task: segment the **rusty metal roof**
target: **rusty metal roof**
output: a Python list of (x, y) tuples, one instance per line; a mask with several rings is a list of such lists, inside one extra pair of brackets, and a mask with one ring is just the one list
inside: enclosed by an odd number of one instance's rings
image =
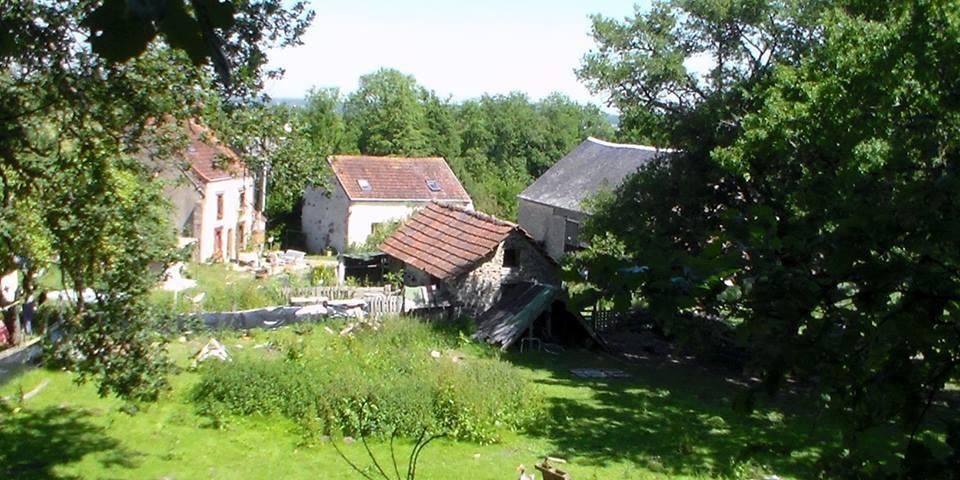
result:
[(416, 213), (380, 246), (384, 252), (439, 279), (450, 278), (467, 271), (475, 264), (494, 251), (501, 242), (514, 231), (523, 231), (516, 225), (482, 213), (454, 206), (431, 203)]
[(349, 198), (353, 200), (392, 200), (425, 201), (438, 200), (442, 201), (471, 202), (470, 197), (446, 162), (442, 157), (431, 157), (415, 158), (337, 155), (328, 158), (334, 174)]
[(525, 330), (545, 311), (550, 309), (553, 301), (558, 295), (560, 290), (553, 286), (528, 282), (515, 285), (511, 288), (505, 289), (500, 299), (490, 309), (483, 313), (476, 319), (477, 328), (473, 337), (498, 346), (505, 350), (523, 335)]

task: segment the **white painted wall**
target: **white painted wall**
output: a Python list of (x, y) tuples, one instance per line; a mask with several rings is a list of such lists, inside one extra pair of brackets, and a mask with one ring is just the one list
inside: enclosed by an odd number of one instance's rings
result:
[[(215, 250), (214, 241), (216, 228), (222, 228), (222, 240), (221, 250), (226, 258), (229, 243), (228, 236), (231, 229), (234, 235), (234, 259), (244, 243), (249, 244), (250, 234), (254, 227), (254, 182), (252, 177), (241, 177), (209, 182), (205, 186), (204, 195), (200, 202), (200, 208), (201, 218), (199, 222), (199, 232), (194, 231), (198, 242), (197, 252), (199, 261), (209, 261), (213, 255)], [(223, 207), (223, 219), (217, 219), (217, 197), (218, 193), (223, 193), (224, 202)], [(239, 226), (242, 221), (245, 226), (244, 239), (238, 239)], [(245, 191), (245, 204), (242, 210), (240, 203), (241, 191)]]
[(339, 182), (333, 181), (333, 189), (328, 195), (325, 189), (309, 187), (305, 190), (301, 221), (301, 227), (305, 236), (307, 251), (313, 253), (320, 252), (329, 246), (333, 248), (338, 252), (342, 252), (346, 241), (346, 219), (349, 201)]
[(373, 225), (403, 219), (411, 215), (417, 210), (427, 205), (430, 202), (353, 202), (349, 207), (347, 219), (347, 245), (358, 244), (363, 244), (372, 232)]
[[(402, 219), (409, 216), (417, 210), (430, 203), (429, 201), (359, 201), (351, 202), (338, 182), (334, 181), (333, 190), (328, 196), (325, 190), (309, 187), (305, 190), (302, 217), (302, 229), (305, 235), (307, 251), (313, 253), (320, 252), (329, 246), (339, 252), (343, 252), (350, 245), (364, 243), (372, 231), (373, 225)], [(449, 202), (453, 204), (473, 209), (472, 202)]]

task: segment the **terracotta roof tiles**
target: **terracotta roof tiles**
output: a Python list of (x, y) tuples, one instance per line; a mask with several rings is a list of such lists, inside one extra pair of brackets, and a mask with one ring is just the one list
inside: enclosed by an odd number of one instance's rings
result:
[(416, 213), (380, 246), (383, 251), (415, 268), (441, 279), (451, 278), (464, 272), (495, 250), (502, 241), (513, 231), (520, 230), (518, 226), (485, 214), (454, 206), (432, 203)]
[(471, 199), (444, 159), (440, 157), (410, 158), (366, 156), (335, 155), (328, 158), (334, 174), (349, 198), (353, 200), (404, 200), (427, 201), (433, 200), (467, 202), (471, 202)]
[(243, 169), (242, 162), (234, 151), (221, 143), (215, 137), (207, 128), (192, 121), (187, 121), (188, 131), (190, 141), (184, 153), (184, 158), (190, 165), (193, 171), (205, 182), (234, 178), (241, 174)]

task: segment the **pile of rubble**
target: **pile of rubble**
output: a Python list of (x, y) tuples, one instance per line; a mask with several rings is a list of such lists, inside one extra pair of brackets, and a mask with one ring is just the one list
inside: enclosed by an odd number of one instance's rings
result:
[(281, 273), (297, 272), (309, 270), (312, 266), (310, 262), (306, 260), (306, 252), (289, 249), (284, 251), (265, 252), (262, 256), (258, 253), (254, 252), (250, 252), (240, 253), (237, 258), (236, 268), (243, 270), (252, 271), (260, 278), (264, 278)]

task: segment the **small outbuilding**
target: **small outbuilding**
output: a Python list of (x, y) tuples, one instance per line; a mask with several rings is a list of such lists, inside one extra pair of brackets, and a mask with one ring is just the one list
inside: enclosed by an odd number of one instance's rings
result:
[(557, 263), (519, 226), (483, 213), (454, 206), (432, 203), (416, 213), (380, 246), (389, 257), (392, 269), (404, 271), (404, 283), (407, 288), (426, 286), (475, 319), (478, 325), (477, 338), (506, 348), (516, 343), (524, 335), (570, 343), (596, 337), (579, 315), (566, 311)]
[(503, 285), (512, 283), (529, 282), (559, 286), (560, 282), (556, 263), (546, 255), (518, 225), (475, 211), (450, 205), (432, 203), (416, 213), (381, 245), (381, 250), (394, 260), (394, 269), (402, 268), (404, 272), (404, 284), (414, 286), (435, 285), (448, 292), (466, 313), (476, 316), (486, 311), (499, 299)]

